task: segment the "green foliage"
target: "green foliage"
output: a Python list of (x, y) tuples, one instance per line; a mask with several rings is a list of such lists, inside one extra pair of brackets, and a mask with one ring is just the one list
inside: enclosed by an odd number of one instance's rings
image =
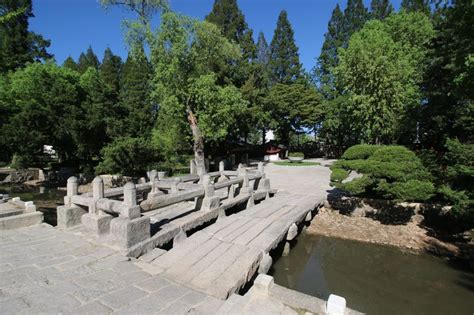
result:
[(9, 76), (7, 81), (0, 81), (0, 104), (6, 105), (9, 114), (8, 119), (2, 125), (1, 142), (9, 148), (13, 154), (20, 156), (28, 161), (37, 161), (43, 156), (43, 145), (53, 145), (63, 159), (74, 155), (75, 145), (71, 138), (71, 125), (76, 118), (73, 113), (77, 111), (82, 99), (82, 90), (79, 84), (79, 78), (78, 74), (68, 69), (62, 68), (50, 63), (45, 64), (33, 63), (22, 69), (18, 70)]
[(433, 31), (431, 23), (425, 15), (418, 13), (405, 14), (405, 13), (391, 15), (382, 22), (375, 20), (368, 22), (363, 29), (352, 36), (347, 49), (341, 49), (339, 53), (340, 63), (335, 69), (336, 76), (344, 90), (349, 96), (349, 102), (347, 106), (349, 125), (359, 141), (363, 141), (371, 143), (390, 143), (398, 137), (406, 141), (413, 140), (415, 126), (412, 113), (421, 107), (421, 92), (420, 87), (426, 63), (424, 57), (427, 51), (426, 44), (433, 35)]
[(272, 126), (278, 134), (280, 141), (287, 145), (289, 144), (289, 140), (290, 132), (298, 130), (303, 127), (310, 128), (314, 128), (321, 120), (322, 115), (320, 106), (321, 100), (321, 96), (314, 87), (303, 84), (296, 83), (292, 84), (278, 84), (272, 86), (265, 100), (267, 110), (270, 114), (272, 119)]
[(155, 163), (160, 160), (160, 156), (156, 149), (151, 144), (148, 140), (141, 138), (123, 137), (125, 138), (118, 138), (113, 142), (102, 149), (102, 154), (103, 158), (95, 170), (97, 174), (117, 174), (133, 176), (143, 176), (149, 168), (151, 164)]
[(344, 42), (342, 47), (347, 47), (348, 42), (352, 35), (361, 29), (369, 18), (369, 14), (362, 0), (347, 0), (347, 5), (344, 11), (343, 30)]
[(242, 98), (240, 91), (231, 84), (225, 85), (218, 84), (216, 74), (230, 63), (236, 62), (240, 57), (239, 47), (229, 41), (221, 35), (218, 27), (213, 24), (189, 19), (173, 13), (167, 13), (162, 15), (162, 21), (158, 37), (152, 50), (152, 63), (155, 69), (154, 80), (154, 97), (160, 108), (154, 133), (154, 141), (161, 148), (167, 152), (175, 152), (183, 148), (183, 143), (189, 142), (190, 136), (187, 119), (189, 113), (193, 113), (197, 118), (197, 122), (204, 138), (208, 143), (224, 139), (236, 122), (236, 117), (246, 108), (246, 103)]
[(98, 58), (94, 52), (91, 46), (88, 47), (86, 54), (82, 53), (80, 54), (77, 65), (77, 71), (78, 71), (82, 74), (86, 72), (87, 71), (89, 67), (91, 67), (95, 69), (99, 69), (100, 64)]
[(288, 156), (291, 157), (303, 157), (304, 159), (304, 153), (302, 152), (290, 152)]
[[(431, 176), (423, 166), (419, 158), (411, 151), (401, 146), (379, 146), (359, 145), (350, 148), (343, 154), (343, 158), (333, 165), (332, 171), (337, 173), (332, 180), (332, 184), (355, 195), (373, 195), (380, 198), (413, 201), (422, 201), (430, 199), (434, 193), (434, 186), (431, 180)], [(353, 170), (363, 174), (362, 178), (357, 178), (347, 183), (343, 184), (339, 180), (348, 170)]]
[(370, 5), (371, 9), (370, 16), (371, 18), (376, 19), (382, 20), (389, 16), (394, 10), (394, 9), (392, 5), (389, 0), (372, 0)]
[(330, 178), (331, 182), (336, 183), (340, 183), (345, 179), (348, 177), (349, 173), (347, 170), (340, 168), (335, 167), (331, 167), (331, 176)]
[(420, 12), (425, 14), (429, 14), (430, 12), (430, 7), (429, 0), (402, 0), (401, 7), (401, 9), (406, 11), (407, 12)]
[(99, 69), (101, 77), (104, 82), (107, 86), (110, 91), (113, 98), (112, 100), (115, 104), (118, 100), (118, 98), (120, 87), (120, 82), (122, 67), (122, 61), (120, 57), (113, 54), (110, 48), (106, 48), (103, 59)]
[(295, 43), (293, 30), (287, 16), (287, 13), (284, 9), (279, 15), (276, 28), (270, 46), (271, 56), (269, 65), (270, 67), (270, 78), (273, 83), (280, 83), (287, 84), (295, 82), (299, 78), (301, 77), (302, 71), (302, 67), (299, 60), (298, 48)]
[(29, 62), (31, 62), (48, 59), (52, 57), (45, 49), (50, 46), (50, 42), (34, 32), (28, 31), (29, 25), (29, 18), (34, 17), (32, 9), (32, 0), (1, 0), (0, 5), (0, 73), (5, 73), (8, 71), (17, 69), (23, 67)]
[(366, 159), (372, 156), (376, 150), (380, 149), (380, 146), (374, 145), (365, 144), (361, 144), (359, 145), (355, 145), (347, 149), (344, 153), (341, 158), (347, 160), (351, 160)]
[(69, 57), (65, 59), (62, 66), (65, 68), (71, 69), (72, 70), (77, 71), (77, 64), (72, 57), (69, 56)]

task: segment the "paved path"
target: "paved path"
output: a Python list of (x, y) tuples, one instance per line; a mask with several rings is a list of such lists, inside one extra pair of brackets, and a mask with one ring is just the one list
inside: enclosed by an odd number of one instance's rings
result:
[(112, 313), (123, 314), (184, 314), (190, 312), (198, 314), (213, 314), (224, 302), (192, 290), (156, 275), (153, 271), (147, 272), (114, 250), (88, 242), (81, 236), (59, 230), (45, 225), (6, 231), (0, 233), (0, 314), (55, 314), (59, 313), (90, 314), (108, 314)]
[(276, 188), (280, 191), (285, 191), (298, 194), (323, 198), (325, 199), (327, 195), (327, 191), (333, 189), (329, 186), (331, 170), (325, 165), (329, 165), (334, 160), (318, 159), (312, 159), (308, 161), (320, 162), (321, 166), (281, 166), (270, 163), (264, 166), (266, 175), (270, 180), (272, 188)]

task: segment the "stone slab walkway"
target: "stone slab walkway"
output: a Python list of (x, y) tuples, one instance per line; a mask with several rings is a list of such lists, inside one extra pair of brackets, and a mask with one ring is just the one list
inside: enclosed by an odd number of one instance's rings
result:
[(145, 271), (127, 258), (109, 248), (91, 243), (85, 240), (81, 236), (59, 230), (45, 225), (0, 232), (0, 314), (183, 314), (187, 313), (204, 314), (213, 314), (222, 305), (223, 301), (190, 289), (150, 272)]
[(191, 288), (219, 298), (224, 299), (237, 292), (255, 273), (264, 255), (277, 246), (285, 237), (291, 225), (295, 222), (301, 222), (306, 217), (307, 213), (315, 209), (323, 200), (315, 197), (305, 196), (281, 192), (274, 197), (248, 209), (228, 217), (222, 218), (208, 228), (197, 232), (190, 237), (174, 247), (169, 251), (153, 260), (151, 264), (163, 270), (163, 276)]

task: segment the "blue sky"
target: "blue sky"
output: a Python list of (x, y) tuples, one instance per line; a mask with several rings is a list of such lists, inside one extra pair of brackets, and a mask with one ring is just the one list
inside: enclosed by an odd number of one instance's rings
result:
[[(118, 8), (103, 9), (97, 0), (33, 0), (35, 18), (30, 19), (30, 28), (36, 32), (51, 40), (50, 52), (54, 54), (58, 63), (62, 63), (69, 55), (77, 60), (79, 54), (91, 46), (101, 60), (106, 47), (110, 47), (114, 53), (126, 58), (127, 49), (123, 39), (123, 31), (121, 25), (121, 19), (134, 16), (125, 10)], [(347, 0), (238, 0), (239, 6), (243, 12), (247, 22), (253, 30), (256, 38), (259, 31), (263, 31), (268, 42), (270, 42), (276, 25), (277, 18), (281, 10), (286, 9), (295, 33), (295, 40), (300, 52), (300, 59), (306, 69), (310, 70), (315, 64), (315, 58), (319, 55), (331, 13), (338, 2), (343, 9)], [(211, 11), (214, 0), (171, 0), (170, 3), (173, 10), (202, 20)], [(402, 0), (392, 0), (396, 9)], [(370, 0), (364, 0), (365, 5), (369, 6)]]

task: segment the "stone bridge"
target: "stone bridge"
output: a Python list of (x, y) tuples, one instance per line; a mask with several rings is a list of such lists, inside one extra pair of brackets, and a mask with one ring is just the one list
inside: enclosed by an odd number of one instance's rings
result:
[[(158, 178), (157, 172), (150, 172), (148, 182), (136, 185), (131, 182), (122, 187), (106, 190), (100, 177), (94, 178), (91, 193), (79, 194), (77, 178), (68, 179), (64, 206), (58, 207), (58, 229), (41, 226), (15, 230), (2, 235), (0, 246), (4, 272), (0, 272), (0, 306), (9, 313), (25, 312), (120, 313), (146, 314), (157, 313), (178, 314), (193, 313), (214, 314), (241, 313), (264, 314), (268, 313), (296, 314), (299, 309), (315, 313), (324, 313), (339, 303), (338, 299), (326, 309), (326, 302), (276, 285), (267, 273), (275, 256), (288, 254), (292, 242), (311, 220), (324, 200), (324, 195), (300, 194), (288, 191), (278, 192), (272, 188), (263, 164), (259, 163), (256, 168), (247, 168), (240, 165), (236, 171), (225, 170), (222, 163), (218, 171), (199, 176), (191, 174), (180, 178)], [(57, 300), (60, 294), (59, 303), (45, 304), (40, 301)], [(41, 293), (31, 289), (36, 285), (45, 288)], [(357, 313), (344, 306), (342, 313)]]

